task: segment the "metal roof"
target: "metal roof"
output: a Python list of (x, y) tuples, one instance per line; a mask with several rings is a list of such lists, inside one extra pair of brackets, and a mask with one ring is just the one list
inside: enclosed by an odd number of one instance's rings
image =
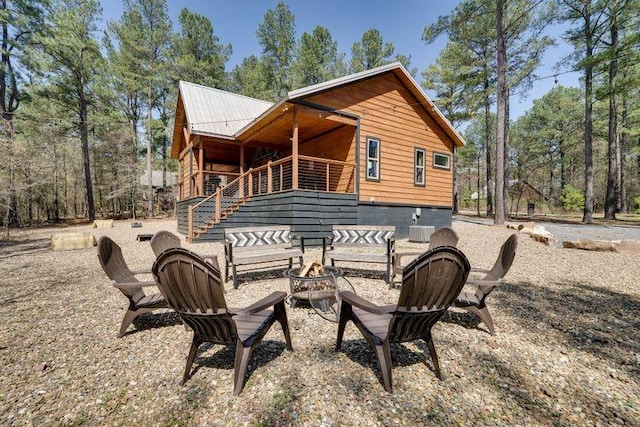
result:
[(183, 103), (188, 124), (192, 133), (205, 134), (233, 138), (238, 131), (253, 121), (272, 106), (272, 103), (196, 84), (180, 81), (179, 88)]

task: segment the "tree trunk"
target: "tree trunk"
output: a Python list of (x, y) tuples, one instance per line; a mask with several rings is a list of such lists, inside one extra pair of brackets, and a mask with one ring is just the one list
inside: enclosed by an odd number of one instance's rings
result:
[(9, 228), (18, 228), (20, 224), (18, 212), (18, 201), (16, 185), (15, 170), (15, 166), (14, 139), (15, 131), (12, 120), (12, 114), (4, 114), (5, 131), (7, 136), (8, 146), (8, 150), (7, 154), (8, 158), (8, 180), (7, 184), (8, 188), (7, 195), (7, 209), (4, 221), (4, 234), (5, 238), (9, 238)]
[(152, 153), (153, 137), (151, 121), (152, 117), (152, 87), (150, 83), (148, 89), (147, 100), (148, 104), (147, 119), (147, 150), (146, 154), (147, 166), (147, 182), (148, 186), (147, 191), (148, 196), (147, 207), (147, 218), (153, 218), (153, 201), (154, 197), (152, 177)]
[(617, 53), (618, 33), (615, 15), (615, 11), (612, 10), (610, 32), (611, 54), (612, 58), (609, 65), (609, 106), (608, 141), (608, 165), (607, 184), (605, 202), (605, 219), (616, 219), (616, 210), (618, 206), (619, 187), (618, 186), (618, 139), (617, 128), (616, 81), (618, 65), (616, 57)]
[(480, 174), (481, 166), (481, 153), (478, 153), (477, 158), (477, 169), (478, 171), (476, 184), (477, 195), (476, 199), (477, 213), (478, 217), (480, 217), (480, 207), (481, 185), (481, 178)]
[(79, 94), (79, 104), (80, 134), (82, 149), (84, 172), (86, 190), (87, 204), (87, 210), (88, 220), (92, 223), (95, 219), (95, 211), (94, 198), (91, 175), (88, 130), (88, 103), (84, 96), (82, 89)]
[(584, 184), (585, 202), (582, 222), (589, 224), (593, 223), (593, 168), (592, 137), (593, 126), (592, 119), (592, 102), (593, 68), (591, 64), (593, 53), (593, 37), (591, 34), (591, 20), (590, 13), (586, 13), (584, 26), (585, 32), (586, 49), (585, 60), (585, 119), (584, 142), (585, 165), (584, 174)]
[(486, 197), (487, 201), (486, 212), (488, 217), (492, 217), (494, 212), (493, 207), (493, 195), (492, 168), (491, 143), (490, 145), (491, 134), (490, 125), (491, 127), (490, 112), (490, 102), (488, 94), (489, 86), (488, 80), (485, 80), (485, 93), (484, 116), (485, 120), (484, 139), (484, 147), (486, 158)]
[(619, 205), (620, 213), (624, 214), (628, 213), (626, 186), (626, 150), (627, 130), (626, 132), (628, 109), (628, 100), (624, 92), (622, 95), (622, 109), (620, 126), (622, 130), (620, 137), (618, 146), (619, 156), (619, 185), (620, 190)]
[(135, 220), (136, 218), (137, 196), (137, 192), (139, 180), (138, 175), (138, 131), (137, 129), (138, 125), (138, 121), (132, 119), (131, 122), (133, 140), (132, 143), (131, 172), (131, 178), (132, 182), (131, 191), (131, 205), (132, 219)]
[(497, 49), (497, 124), (496, 143), (495, 204), (495, 208), (494, 224), (501, 225), (505, 223), (504, 192), (504, 167), (505, 153), (506, 131), (506, 122), (507, 118), (506, 111), (507, 104), (506, 100), (507, 96), (506, 83), (506, 43), (503, 24), (504, 0), (496, 0), (496, 9)]

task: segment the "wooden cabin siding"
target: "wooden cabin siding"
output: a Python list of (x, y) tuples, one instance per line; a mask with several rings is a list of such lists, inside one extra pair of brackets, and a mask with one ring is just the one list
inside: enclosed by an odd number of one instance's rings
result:
[[(453, 142), (449, 137), (422, 106), (417, 105), (418, 101), (393, 74), (389, 73), (368, 80), (364, 83), (348, 86), (311, 97), (310, 102), (330, 107), (360, 116), (360, 186), (359, 201), (364, 202), (380, 202), (448, 207), (452, 207), (453, 169)], [(380, 181), (366, 181), (366, 142), (369, 137), (380, 140)], [(416, 148), (426, 149), (426, 186), (414, 186), (414, 154)], [(450, 155), (451, 168), (447, 170), (432, 167), (433, 152), (444, 153)]]
[[(299, 154), (305, 156), (330, 159), (348, 163), (355, 164), (355, 143), (354, 145), (356, 127), (346, 125), (328, 134), (308, 142), (301, 144)], [(352, 172), (352, 168), (343, 168), (339, 177), (335, 180), (335, 184), (329, 191), (342, 192), (354, 191), (355, 185), (354, 180), (355, 176)], [(301, 166), (305, 163), (301, 162)]]

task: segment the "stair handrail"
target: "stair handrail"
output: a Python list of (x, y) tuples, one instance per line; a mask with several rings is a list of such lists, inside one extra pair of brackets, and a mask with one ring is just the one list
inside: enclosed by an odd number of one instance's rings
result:
[[(221, 204), (224, 190), (237, 184), (241, 188), (244, 179), (248, 177), (251, 178), (252, 174), (259, 173), (274, 166), (285, 162), (291, 159), (291, 156), (274, 161), (256, 168), (251, 168), (226, 185), (224, 188), (220, 187), (212, 194), (195, 204), (188, 207), (188, 238), (193, 240), (194, 234), (194, 213), (197, 208), (215, 197), (216, 199), (215, 216), (215, 222), (220, 222), (222, 211)], [(239, 198), (240, 202), (245, 200), (253, 194), (250, 188), (248, 192), (248, 197), (244, 197), (247, 189), (243, 189), (242, 193)]]
[(194, 234), (194, 213), (196, 209), (205, 203), (216, 197), (216, 202), (215, 217), (218, 222), (222, 214), (221, 209), (221, 203), (222, 192), (225, 188), (229, 187), (238, 183), (253, 172), (253, 168), (248, 170), (229, 183), (223, 188), (219, 186), (214, 193), (208, 196), (199, 202), (193, 205), (188, 205), (188, 233), (187, 235), (189, 239), (192, 239)]

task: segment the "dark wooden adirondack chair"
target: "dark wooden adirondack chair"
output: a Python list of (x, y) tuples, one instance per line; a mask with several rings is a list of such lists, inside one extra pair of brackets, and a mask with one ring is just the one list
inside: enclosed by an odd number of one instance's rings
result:
[[(182, 247), (180, 237), (166, 230), (162, 230), (155, 233), (151, 239), (150, 243), (152, 250), (157, 257), (163, 252), (168, 249)], [(219, 266), (217, 256), (213, 255), (200, 255), (206, 260), (210, 262), (219, 269)]]
[(340, 349), (346, 324), (349, 320), (353, 321), (368, 342), (374, 346), (376, 355), (382, 374), (383, 385), (387, 391), (392, 392), (391, 358), (390, 343), (399, 343), (421, 339), (427, 343), (437, 377), (442, 380), (440, 368), (431, 332), (433, 326), (451, 305), (462, 288), (468, 275), (470, 267), (468, 260), (462, 252), (452, 247), (440, 247), (424, 253), (404, 268), (402, 279), (402, 286), (397, 305), (387, 306), (377, 306), (351, 292), (340, 292), (341, 304), (336, 350)]
[(155, 233), (151, 239), (150, 242), (151, 247), (156, 257), (166, 250), (172, 248), (181, 247), (180, 237), (166, 230), (162, 230)]
[(151, 274), (151, 270), (145, 271), (131, 271), (124, 260), (120, 246), (107, 236), (102, 236), (98, 241), (97, 250), (100, 263), (104, 271), (112, 281), (113, 285), (121, 291), (129, 301), (129, 306), (123, 318), (118, 336), (122, 337), (133, 320), (142, 314), (148, 313), (160, 308), (165, 308), (168, 306), (163, 296), (159, 293), (145, 294), (142, 287), (156, 286), (156, 281), (140, 281), (134, 276), (142, 274)]
[(510, 268), (514, 259), (518, 241), (517, 234), (514, 233), (504, 242), (494, 266), (489, 270), (474, 268), (470, 269), (472, 273), (482, 273), (485, 275), (480, 279), (475, 279), (471, 278), (467, 280), (467, 285), (471, 285), (476, 287), (475, 292), (462, 292), (455, 301), (454, 305), (478, 315), (491, 334), (495, 334), (495, 330), (492, 318), (486, 305), (486, 299), (493, 290), (502, 283), (502, 279), (506, 275)]
[[(456, 247), (459, 238), (456, 232), (451, 227), (441, 227), (431, 234), (427, 251), (442, 246), (447, 246)], [(422, 254), (424, 252), (411, 251), (409, 252), (396, 252), (395, 256), (392, 280), (397, 275), (402, 275), (404, 267), (402, 265), (402, 258), (407, 256), (414, 257)], [(391, 289), (394, 287), (392, 282), (389, 287)]]
[(431, 234), (429, 241), (428, 249), (433, 249), (437, 247), (443, 246), (447, 246), (456, 247), (458, 242), (459, 238), (457, 234), (452, 228), (448, 227), (441, 227)]
[(260, 343), (263, 337), (274, 322), (279, 321), (282, 327), (287, 349), (292, 350), (290, 335), (284, 301), (286, 296), (286, 292), (275, 292), (244, 309), (233, 309), (227, 306), (224, 296), (224, 288), (219, 269), (198, 255), (184, 248), (174, 248), (163, 252), (156, 260), (152, 269), (159, 287), (169, 304), (193, 331), (193, 337), (182, 381), (183, 385), (188, 378), (199, 346), (206, 342), (228, 346), (236, 345), (233, 396), (239, 395), (243, 388), (249, 360), (253, 349)]

